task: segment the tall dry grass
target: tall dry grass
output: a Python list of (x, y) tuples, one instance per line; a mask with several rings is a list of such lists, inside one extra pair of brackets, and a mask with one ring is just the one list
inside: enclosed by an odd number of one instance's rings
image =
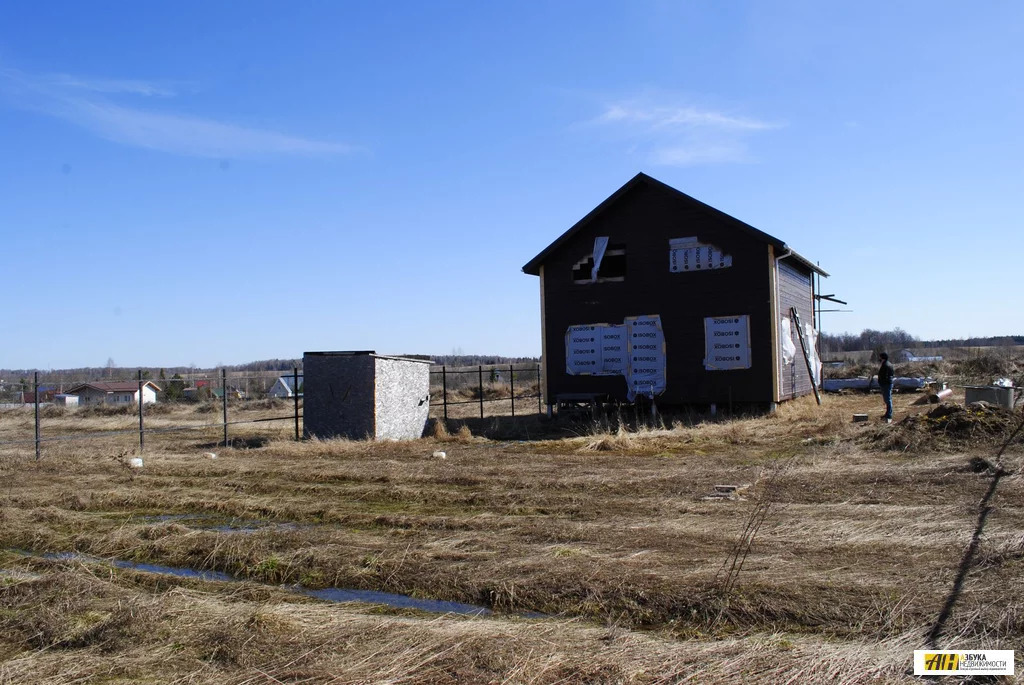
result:
[[(636, 427), (625, 421), (576, 424), (567, 438), (495, 440), (440, 424), (432, 437), (406, 442), (287, 440), (287, 431), (258, 449), (208, 447), (218, 432), (156, 435), (143, 454), (144, 468), (129, 469), (120, 436), (50, 446), (39, 463), (28, 446), (0, 452), (0, 547), (77, 553), (229, 572), (247, 582), (227, 585), (194, 584), (99, 566), (0, 555), (5, 588), (0, 593), (0, 674), (16, 682), (95, 678), (99, 660), (129, 682), (160, 659), (174, 680), (245, 682), (261, 670), (280, 679), (553, 682), (667, 682), (691, 676), (699, 680), (898, 680), (915, 642), (934, 618), (973, 527), (975, 508), (989, 476), (971, 465), (979, 453), (965, 448), (897, 453), (875, 449), (869, 434), (887, 428), (848, 421), (877, 398), (852, 396), (786, 404), (774, 415), (730, 419), (693, 416)], [(962, 607), (953, 615), (952, 633), (965, 643), (1012, 644), (1024, 636), (1017, 598), (1024, 593), (1020, 532), (1024, 527), (1024, 482), (1011, 475), (1000, 484), (998, 515), (992, 516)], [(505, 612), (538, 611), (549, 615), (550, 633), (509, 614), (482, 621), (382, 615), (372, 610), (316, 604), (275, 587), (295, 583), (376, 590), (479, 604)], [(714, 578), (740, 540), (744, 562), (727, 587)], [(773, 505), (753, 536), (743, 534), (769, 502)], [(710, 497), (722, 483), (737, 486), (735, 498)], [(88, 431), (119, 416), (83, 420)], [(141, 608), (136, 618), (117, 613), (117, 606)], [(1005, 466), (1018, 470), (1020, 453), (1011, 453)], [(907, 398), (897, 398), (899, 412), (914, 411)]]
[(140, 574), (95, 575), (80, 567), (54, 563), (49, 569), (36, 568), (37, 578), (21, 581), (4, 591), (1, 644), (9, 650), (0, 668), (5, 683), (68, 683), (103, 680), (214, 683), (283, 682), (464, 683), (468, 682), (561, 683), (629, 682), (638, 684), (763, 682), (900, 683), (916, 642), (911, 634), (878, 642), (857, 641), (842, 643), (806, 635), (769, 632), (724, 637), (672, 640), (659, 635), (557, 619), (504, 621), (450, 617), (432, 618), (374, 613), (361, 608), (290, 601), (278, 591), (242, 588), (227, 596), (208, 586), (173, 583), (155, 586)]

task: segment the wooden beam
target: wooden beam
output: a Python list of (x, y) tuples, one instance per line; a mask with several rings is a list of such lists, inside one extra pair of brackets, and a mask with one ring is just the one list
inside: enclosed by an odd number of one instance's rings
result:
[(547, 345), (545, 294), (545, 269), (544, 265), (540, 265), (539, 270), (540, 294), (541, 332), (542, 337), (541, 376), (541, 385), (540, 392), (545, 402), (549, 407), (551, 403), (548, 394), (548, 389), (549, 359)]
[(768, 248), (770, 303), (770, 314), (771, 322), (770, 326), (771, 342), (772, 392), (772, 401), (778, 403), (781, 397), (780, 378), (780, 347), (778, 289), (776, 267), (776, 263), (773, 246), (769, 243)]

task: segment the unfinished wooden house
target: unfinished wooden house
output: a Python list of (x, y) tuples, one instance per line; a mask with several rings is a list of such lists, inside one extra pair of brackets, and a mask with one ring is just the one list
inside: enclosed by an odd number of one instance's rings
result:
[(780, 240), (640, 172), (523, 267), (523, 272), (540, 277), (544, 398), (549, 406), (584, 399), (631, 401), (643, 395), (663, 404), (723, 405), (730, 403), (770, 405), (813, 392), (810, 369), (821, 379), (814, 326), (814, 274), (829, 275)]

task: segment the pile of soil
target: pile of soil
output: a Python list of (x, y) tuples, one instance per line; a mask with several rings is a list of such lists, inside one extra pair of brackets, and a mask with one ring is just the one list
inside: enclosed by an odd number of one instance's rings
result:
[[(1015, 412), (987, 402), (974, 402), (967, 406), (955, 403), (942, 403), (927, 413), (911, 415), (894, 425), (880, 429), (870, 437), (876, 444), (884, 449), (906, 450), (927, 447), (937, 447), (943, 444), (960, 446), (966, 443), (977, 445), (991, 445), (1001, 443), (1018, 425), (1020, 418)], [(1024, 442), (1024, 431), (1016, 437), (1015, 442)]]
[(1003, 435), (1015, 425), (1013, 412), (987, 402), (975, 402), (968, 406), (951, 403), (941, 404), (926, 414), (911, 416), (904, 420), (903, 424), (921, 423), (930, 431), (943, 434), (951, 438), (964, 440), (993, 435)]

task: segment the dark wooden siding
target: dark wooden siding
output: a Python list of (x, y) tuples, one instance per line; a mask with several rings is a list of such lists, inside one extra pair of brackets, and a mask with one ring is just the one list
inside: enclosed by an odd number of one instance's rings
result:
[[(638, 184), (544, 260), (544, 307), (549, 403), (562, 393), (601, 392), (625, 400), (626, 384), (623, 376), (573, 376), (566, 373), (564, 334), (570, 325), (603, 323), (616, 325), (629, 316), (656, 314), (661, 316), (667, 347), (667, 389), (659, 401), (667, 403), (749, 402), (770, 402), (773, 398), (772, 357), (768, 244), (718, 217), (696, 207), (671, 192), (645, 184)], [(750, 318), (751, 369), (707, 372), (704, 368), (704, 317), (748, 314)], [(574, 264), (591, 253), (596, 236), (609, 236), (610, 243), (626, 245), (626, 275), (622, 282), (574, 284), (571, 274)], [(669, 271), (669, 239), (692, 236), (714, 245), (732, 256), (732, 267), (707, 271), (675, 273)]]
[(784, 316), (791, 320), (791, 333), (796, 352), (793, 363), (785, 364), (781, 350), (779, 356), (781, 387), (781, 399), (789, 399), (812, 393), (811, 383), (798, 338), (795, 323), (792, 319), (790, 308), (796, 307), (803, 323), (813, 323), (813, 295), (811, 273), (785, 261), (780, 261), (778, 271), (778, 296), (780, 317)]

